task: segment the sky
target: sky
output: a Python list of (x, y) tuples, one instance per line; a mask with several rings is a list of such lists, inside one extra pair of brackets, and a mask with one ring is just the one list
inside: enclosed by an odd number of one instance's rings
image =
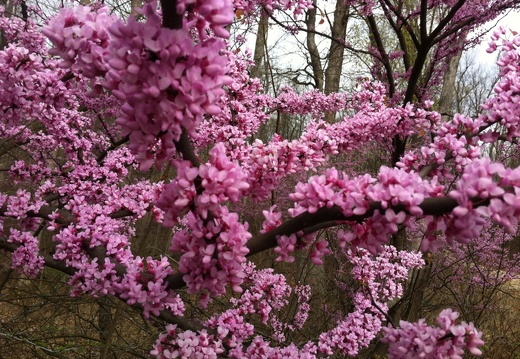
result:
[[(286, 60), (291, 57), (292, 70), (296, 69), (300, 67), (304, 67), (305, 60), (296, 54), (299, 52), (296, 50), (295, 39), (291, 36), (287, 36), (282, 40), (283, 46), (279, 46), (269, 55), (276, 59), (281, 59)], [(484, 39), (481, 44), (477, 46), (474, 51), (475, 60), (480, 63), (494, 68), (497, 58), (497, 52), (490, 54), (486, 52), (489, 40), (493, 30), (491, 30), (488, 34), (484, 35)], [(520, 11), (512, 11), (502, 17), (499, 21), (495, 20), (483, 26), (486, 29), (498, 28), (498, 26), (503, 26), (520, 33)], [(269, 46), (280, 41), (280, 37), (284, 37), (285, 32), (274, 26), (269, 31), (268, 40)], [(253, 50), (255, 45), (255, 36), (251, 34), (247, 37), (248, 41), (244, 46)], [(305, 35), (300, 32), (300, 41), (304, 42)], [(317, 36), (317, 42), (323, 41)], [(320, 30), (318, 24), (316, 30)], [(321, 26), (327, 26), (326, 23)], [(324, 46), (328, 47), (328, 43)]]
[[(509, 13), (498, 22), (496, 20), (485, 25), (486, 28), (503, 26), (512, 30), (520, 33), (520, 11), (512, 11)], [(491, 31), (485, 38), (486, 38), (477, 48), (477, 59), (480, 63), (493, 65), (496, 61), (497, 52), (490, 54), (485, 51), (488, 47), (489, 39), (492, 33)]]

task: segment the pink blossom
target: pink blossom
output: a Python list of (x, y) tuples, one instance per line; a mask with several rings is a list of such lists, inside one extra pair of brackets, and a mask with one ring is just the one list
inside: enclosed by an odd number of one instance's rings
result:
[(383, 328), (385, 335), (383, 339), (384, 342), (390, 343), (389, 358), (414, 358), (418, 357), (429, 358), (461, 358), (466, 348), (473, 354), (480, 355), (481, 351), (477, 348), (485, 344), (481, 339), (482, 333), (476, 330), (473, 325), (463, 322), (457, 325), (455, 321), (459, 314), (447, 309), (438, 314), (437, 321), (439, 327), (429, 327), (422, 318), (418, 323), (400, 322), (400, 328)]
[(12, 254), (12, 267), (16, 269), (21, 273), (25, 273), (28, 277), (35, 278), (43, 269), (44, 265), (44, 261), (42, 257), (38, 255), (38, 240), (30, 232), (21, 232), (11, 228), (8, 242), (17, 244), (18, 246), (16, 250)]

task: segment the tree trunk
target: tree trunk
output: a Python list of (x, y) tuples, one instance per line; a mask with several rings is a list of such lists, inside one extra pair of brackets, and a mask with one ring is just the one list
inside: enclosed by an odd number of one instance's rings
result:
[[(437, 111), (442, 114), (445, 120), (446, 114), (452, 115), (453, 111), (453, 106), (455, 98), (454, 90), (457, 77), (457, 73), (459, 64), (462, 56), (462, 51), (457, 51), (459, 52), (448, 60), (447, 69), (443, 77), (443, 81), (441, 93), (438, 103)], [(460, 47), (465, 41), (467, 36), (465, 34), (458, 37), (457, 46)]]
[(137, 15), (137, 8), (141, 7), (142, 5), (142, 0), (132, 0), (130, 1), (131, 9), (131, 15)]
[(110, 299), (104, 296), (103, 298), (99, 298), (98, 303), (99, 306), (98, 311), (98, 315), (99, 337), (103, 345), (101, 352), (100, 359), (114, 358), (115, 359), (116, 357), (115, 353), (110, 348), (112, 336), (115, 330), (115, 319), (112, 315)]
[(255, 66), (251, 70), (251, 77), (257, 78), (261, 78), (262, 72), (262, 65), (265, 55), (266, 42), (268, 31), (268, 16), (261, 15), (258, 27), (257, 35), (255, 44), (254, 57)]
[[(4, 16), (9, 17), (13, 12), (13, 1), (11, 0), (0, 0), (0, 5), (4, 7)], [(4, 35), (4, 31), (0, 31), (0, 51), (4, 49), (7, 45), (7, 41)]]
[(316, 88), (320, 91), (324, 91), (324, 77), (323, 68), (321, 63), (321, 59), (318, 48), (315, 41), (315, 35), (316, 13), (317, 9), (316, 0), (314, 0), (313, 3), (314, 7), (307, 11), (306, 25), (308, 30), (307, 35), (307, 45), (310, 58), (313, 75), (314, 80)]
[[(325, 95), (339, 91), (340, 82), (344, 57), (344, 53), (345, 47), (340, 41), (331, 41), (328, 57), (329, 61), (325, 74), (325, 85), (324, 89)], [(331, 37), (336, 40), (344, 41), (346, 36), (346, 31), (349, 14), (349, 6), (342, 0), (337, 0), (334, 15)], [(325, 120), (330, 123), (334, 122), (335, 116), (335, 112), (327, 112), (325, 115)]]

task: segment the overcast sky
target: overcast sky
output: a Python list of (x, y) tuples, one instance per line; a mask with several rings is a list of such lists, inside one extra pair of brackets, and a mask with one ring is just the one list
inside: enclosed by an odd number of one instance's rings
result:
[[(291, 49), (295, 50), (296, 46), (292, 43), (296, 40), (291, 36), (283, 35), (287, 32), (280, 30), (276, 25), (269, 30), (268, 41), (270, 46), (280, 41), (280, 37), (286, 37), (283, 41), (283, 46), (278, 46), (275, 52), (271, 52), (269, 55), (276, 59), (285, 59), (289, 58), (293, 69), (304, 66), (305, 60), (299, 56), (297, 51), (292, 52)], [(498, 21), (495, 20), (485, 25), (486, 30), (499, 26), (503, 26), (519, 33), (520, 33), (520, 11), (511, 12)], [(482, 43), (474, 50), (476, 59), (479, 62), (493, 67), (497, 58), (497, 52), (490, 54), (486, 52), (489, 40), (493, 30), (484, 36)], [(253, 52), (255, 44), (255, 38), (254, 34), (249, 34), (247, 42), (244, 47), (249, 47)], [(300, 41), (304, 42), (305, 34), (300, 33)], [(316, 41), (321, 42), (319, 36)], [(320, 26), (327, 26), (326, 23)], [(320, 30), (318, 25), (316, 30)]]
[[(488, 27), (495, 26), (503, 26), (519, 33), (520, 33), (520, 12), (516, 11), (514, 12), (512, 11), (509, 13), (498, 22), (496, 20), (485, 26)], [(485, 40), (478, 46), (478, 60), (483, 63), (490, 64), (490, 65), (495, 63), (497, 54), (496, 52), (491, 54), (487, 53), (486, 50), (488, 47), (488, 43), (492, 32), (485, 36)]]

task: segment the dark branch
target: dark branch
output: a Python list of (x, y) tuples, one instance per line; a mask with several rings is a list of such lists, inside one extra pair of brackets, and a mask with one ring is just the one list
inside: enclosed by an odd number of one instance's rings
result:
[(176, 12), (177, 0), (162, 0), (160, 1), (163, 14), (163, 27), (171, 29), (178, 29), (182, 28), (182, 22), (183, 14), (179, 14)]

